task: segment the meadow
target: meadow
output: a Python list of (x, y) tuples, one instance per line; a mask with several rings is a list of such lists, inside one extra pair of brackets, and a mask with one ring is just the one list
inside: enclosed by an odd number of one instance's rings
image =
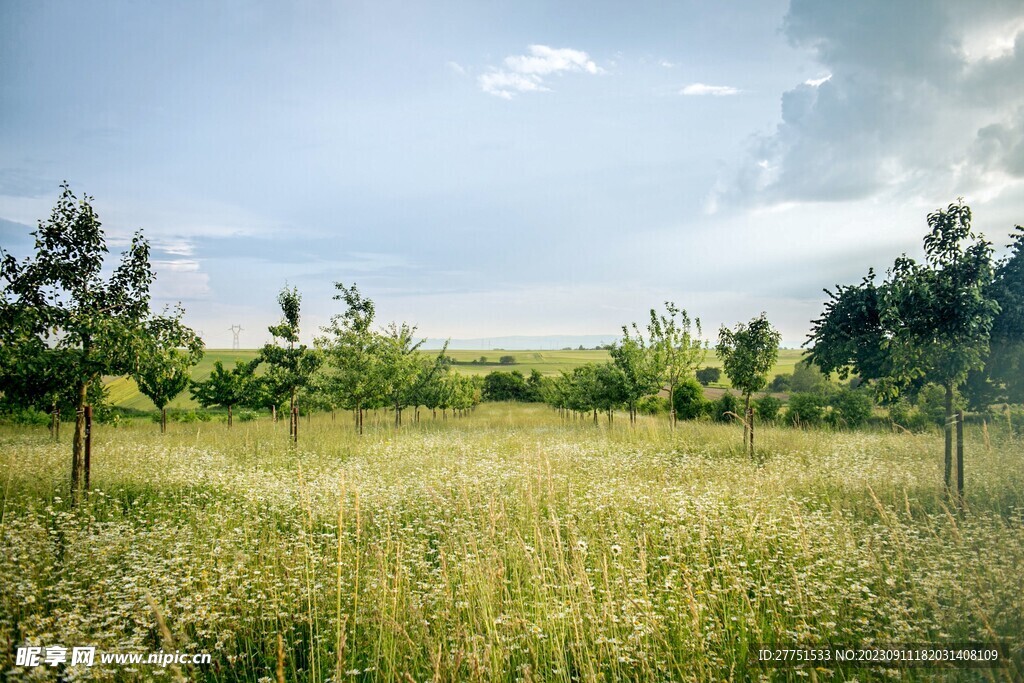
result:
[[(1023, 680), (1024, 658), (1024, 442), (993, 425), (989, 434), (967, 429), (967, 506), (959, 512), (942, 491), (941, 435), (761, 428), (757, 463), (743, 456), (738, 426), (694, 422), (669, 431), (665, 420), (567, 421), (541, 405), (481, 404), (469, 418), (422, 419), (395, 432), (384, 415), (375, 416), (366, 435), (355, 436), (348, 415), (304, 417), (297, 447), (290, 444), (284, 422), (170, 424), (167, 435), (147, 420), (95, 427), (91, 495), (76, 509), (66, 504), (70, 444), (52, 442), (44, 428), (0, 427), (0, 669), (12, 680), (358, 681), (716, 681)], [(993, 642), (1002, 642), (1013, 659), (996, 668), (888, 668), (836, 665), (768, 667), (750, 659), (759, 646)], [(213, 664), (178, 668), (138, 667), (15, 668), (12, 649), (24, 644), (96, 645), (99, 650), (210, 652)]]

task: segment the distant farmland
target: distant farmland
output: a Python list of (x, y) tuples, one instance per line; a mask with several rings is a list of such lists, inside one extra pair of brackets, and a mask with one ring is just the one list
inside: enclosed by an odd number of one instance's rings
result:
[[(455, 360), (454, 370), (464, 374), (481, 376), (497, 370), (504, 371), (517, 370), (528, 376), (535, 369), (544, 375), (552, 376), (589, 363), (599, 363), (611, 360), (606, 350), (549, 350), (535, 351), (525, 350), (507, 351), (490, 349), (486, 350), (450, 350), (446, 354)], [(107, 383), (110, 403), (119, 407), (152, 412), (156, 408), (150, 400), (139, 392), (134, 380), (127, 378), (110, 378)], [(208, 377), (216, 361), (221, 361), (227, 367), (232, 367), (237, 360), (249, 362), (257, 357), (258, 349), (209, 349), (192, 373), (193, 379), (200, 380)], [(790, 374), (803, 353), (799, 350), (781, 349), (777, 363), (770, 374)], [(188, 409), (198, 407), (186, 390), (169, 404), (170, 409)], [(704, 366), (721, 367), (721, 361), (710, 350)], [(516, 361), (512, 364), (500, 364), (501, 356), (512, 356)], [(717, 387), (729, 387), (728, 380), (723, 376)], [(428, 356), (437, 351), (424, 351)]]

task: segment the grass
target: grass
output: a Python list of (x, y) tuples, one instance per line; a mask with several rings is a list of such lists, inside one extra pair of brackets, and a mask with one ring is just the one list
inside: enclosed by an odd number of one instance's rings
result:
[[(737, 427), (687, 422), (671, 433), (662, 420), (644, 419), (633, 430), (622, 416), (611, 427), (586, 420), (564, 422), (541, 405), (484, 404), (469, 418), (419, 421), (393, 433), (386, 415), (375, 416), (368, 435), (358, 438), (344, 414), (302, 420), (299, 447), (289, 446), (283, 422), (172, 424), (164, 436), (149, 422), (95, 430), (93, 494), (73, 512), (65, 503), (70, 445), (49, 443), (45, 430), (0, 428), (0, 640), (9, 644), (0, 669), (21, 678), (9, 658), (14, 644), (94, 644), (101, 650), (152, 652), (164, 642), (151, 596), (178, 650), (213, 653), (214, 664), (182, 673), (210, 681), (272, 681), (280, 663), (286, 680), (538, 681), (885, 680), (1020, 680), (1024, 643), (1024, 466), (1021, 440), (993, 431), (989, 451), (975, 432), (968, 431), (968, 512), (952, 512), (941, 488), (941, 436), (762, 428), (759, 464), (742, 456)], [(1004, 640), (1017, 658), (1012, 669), (765, 668), (748, 659), (757, 645), (986, 642)], [(81, 669), (84, 679), (145, 680), (166, 670)]]

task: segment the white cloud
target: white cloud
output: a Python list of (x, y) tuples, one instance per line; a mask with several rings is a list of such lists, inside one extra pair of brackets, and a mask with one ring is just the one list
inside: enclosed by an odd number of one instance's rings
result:
[(825, 76), (815, 79), (809, 79), (803, 82), (804, 84), (812, 87), (818, 87), (827, 82), (832, 78), (832, 73)]
[(714, 96), (729, 96), (738, 94), (740, 90), (731, 86), (723, 86), (709, 85), (701, 83), (693, 83), (680, 90), (680, 94), (690, 96), (703, 96), (707, 95)]
[(510, 99), (517, 94), (527, 92), (540, 92), (551, 90), (545, 84), (545, 78), (554, 74), (575, 72), (595, 75), (605, 72), (589, 56), (586, 52), (568, 48), (553, 48), (543, 45), (529, 45), (529, 54), (508, 56), (503, 62), (503, 68), (493, 68), (478, 77), (478, 82), (483, 92), (505, 99)]

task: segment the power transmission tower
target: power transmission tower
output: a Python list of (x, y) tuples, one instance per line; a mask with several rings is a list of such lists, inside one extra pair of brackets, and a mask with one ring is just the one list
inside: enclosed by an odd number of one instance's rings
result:
[(235, 324), (229, 328), (233, 335), (232, 349), (237, 350), (240, 348), (239, 335), (243, 328), (239, 325)]

